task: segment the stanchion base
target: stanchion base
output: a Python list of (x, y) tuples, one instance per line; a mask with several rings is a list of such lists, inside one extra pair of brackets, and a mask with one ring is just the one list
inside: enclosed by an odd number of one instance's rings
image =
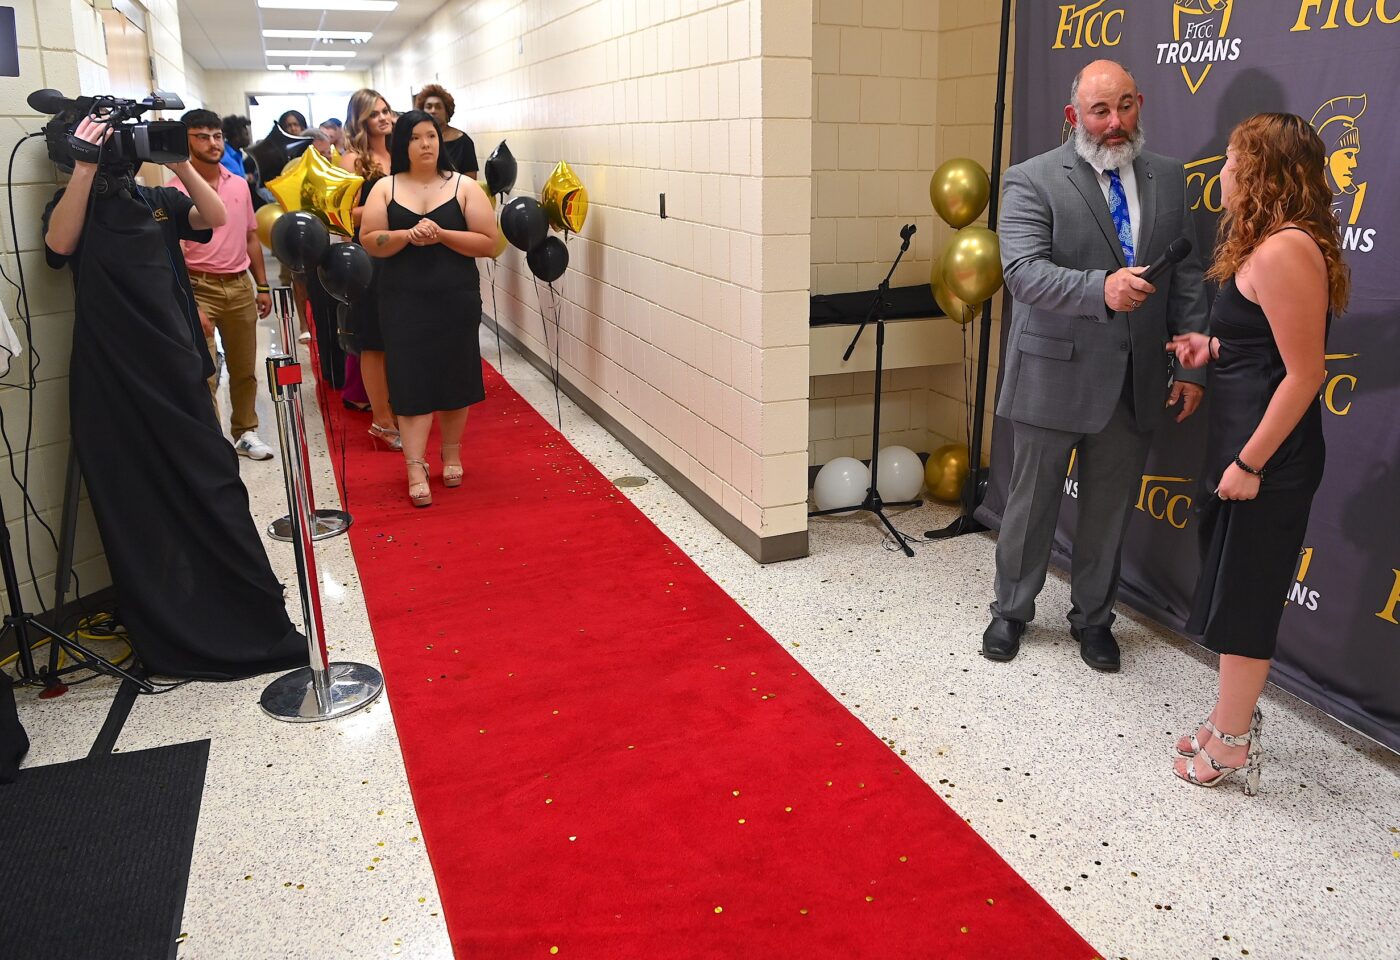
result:
[(334, 662), (329, 665), (330, 704), (327, 713), (320, 712), (312, 680), (311, 667), (299, 668), (278, 678), (266, 687), (260, 699), (261, 709), (274, 718), (290, 722), (309, 722), (334, 719), (344, 716), (372, 703), (383, 692), (383, 678), (378, 670), (368, 665), (354, 662)]
[[(333, 509), (317, 509), (313, 526), (312, 541), (321, 541), (345, 533), (353, 522), (352, 516), (344, 511)], [(270, 523), (267, 531), (269, 538), (283, 542), (292, 542), (291, 516), (284, 516)]]

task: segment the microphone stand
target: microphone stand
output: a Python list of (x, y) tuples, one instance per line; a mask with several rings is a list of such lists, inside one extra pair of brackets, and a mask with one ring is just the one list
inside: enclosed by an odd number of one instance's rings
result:
[(883, 360), (885, 337), (885, 310), (890, 278), (907, 250), (916, 227), (911, 223), (901, 231), (902, 243), (898, 253), (885, 278), (879, 283), (873, 301), (843, 356), (843, 362), (849, 360), (865, 328), (873, 318), (876, 324), (876, 358), (874, 374), (874, 396), (869, 486), (863, 501), (856, 506), (845, 506), (809, 512), (809, 518), (861, 510), (874, 514), (883, 524), (908, 558), (913, 558), (914, 553), (905, 536), (894, 527), (884, 512), (885, 507), (921, 506), (920, 499), (887, 503), (882, 501), (877, 488)]

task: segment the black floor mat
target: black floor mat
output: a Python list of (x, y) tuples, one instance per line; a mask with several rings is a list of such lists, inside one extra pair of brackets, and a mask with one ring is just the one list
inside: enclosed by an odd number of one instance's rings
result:
[(157, 960), (175, 956), (209, 751), (208, 739), (141, 751), (96, 756), (72, 762), (24, 769), (14, 784), (0, 786), (0, 936), (4, 960)]

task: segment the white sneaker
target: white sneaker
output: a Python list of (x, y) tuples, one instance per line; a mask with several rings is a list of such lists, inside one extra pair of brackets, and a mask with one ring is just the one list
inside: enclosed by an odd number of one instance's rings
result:
[(265, 460), (272, 459), (274, 455), (272, 449), (259, 438), (256, 432), (250, 430), (244, 432), (234, 444), (237, 454), (255, 460)]

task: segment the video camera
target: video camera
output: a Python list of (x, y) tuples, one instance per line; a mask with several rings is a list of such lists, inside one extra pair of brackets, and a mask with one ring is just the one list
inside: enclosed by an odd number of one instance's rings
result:
[(183, 110), (181, 97), (162, 91), (154, 91), (150, 97), (141, 101), (105, 95), (68, 98), (54, 89), (41, 89), (30, 94), (26, 101), (33, 110), (52, 115), (44, 130), (49, 159), (64, 170), (72, 172), (76, 155), (81, 156), (95, 148), (71, 136), (84, 117), (92, 117), (111, 126), (112, 135), (101, 148), (100, 166), (103, 172), (123, 175), (145, 162), (165, 164), (187, 160), (189, 156), (186, 124), (179, 121), (157, 120), (139, 120), (140, 115), (149, 110)]

